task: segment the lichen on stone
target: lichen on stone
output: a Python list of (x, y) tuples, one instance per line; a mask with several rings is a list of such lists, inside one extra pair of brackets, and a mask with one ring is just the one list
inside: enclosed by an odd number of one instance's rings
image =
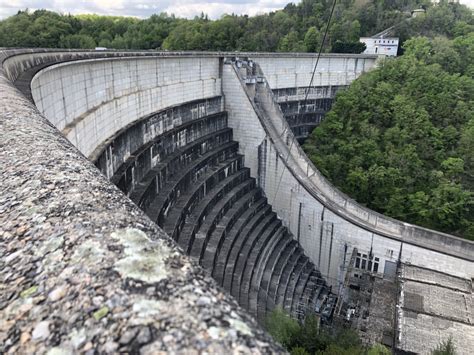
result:
[(115, 263), (115, 269), (123, 278), (130, 278), (148, 283), (155, 283), (167, 278), (168, 272), (166, 268), (165, 261), (170, 254), (170, 249), (157, 241), (151, 241), (144, 232), (133, 228), (123, 230), (112, 233), (112, 237), (119, 240), (124, 247), (124, 253), (126, 257), (119, 260)]
[(37, 292), (38, 288), (39, 287), (35, 285), (25, 290), (20, 293), (20, 297), (25, 298), (27, 298), (31, 296), (35, 293)]
[(64, 242), (64, 237), (62, 236), (56, 236), (44, 242), (42, 246), (39, 248), (35, 254), (39, 256), (43, 256), (48, 253), (51, 253), (62, 247), (62, 246)]
[(253, 334), (251, 330), (248, 326), (247, 324), (246, 324), (242, 321), (233, 318), (229, 318), (226, 320), (228, 320), (232, 328), (234, 328), (241, 333), (247, 335), (251, 336)]
[(95, 241), (87, 240), (81, 244), (76, 250), (72, 258), (73, 263), (76, 264), (82, 263), (88, 266), (96, 265), (102, 259), (106, 252), (102, 248), (100, 243)]
[(94, 319), (98, 321), (107, 315), (109, 311), (109, 308), (105, 306), (93, 313), (93, 315)]

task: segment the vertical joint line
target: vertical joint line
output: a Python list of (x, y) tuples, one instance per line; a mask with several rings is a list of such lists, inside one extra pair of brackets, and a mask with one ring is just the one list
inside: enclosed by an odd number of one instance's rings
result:
[(297, 238), (298, 244), (300, 244), (301, 226), (302, 207), (302, 203), (300, 201), (299, 206), (298, 223), (297, 234)]

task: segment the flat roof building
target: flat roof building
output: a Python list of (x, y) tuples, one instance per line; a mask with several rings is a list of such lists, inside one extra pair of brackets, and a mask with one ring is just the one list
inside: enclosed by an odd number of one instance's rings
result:
[(377, 37), (361, 37), (359, 42), (366, 43), (366, 48), (363, 54), (381, 54), (389, 56), (397, 56), (398, 47), (399, 41), (399, 37)]

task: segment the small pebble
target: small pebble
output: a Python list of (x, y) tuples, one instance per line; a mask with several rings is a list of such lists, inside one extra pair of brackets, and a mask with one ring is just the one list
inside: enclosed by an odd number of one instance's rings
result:
[(33, 340), (43, 340), (48, 338), (50, 334), (49, 328), (49, 324), (51, 324), (47, 321), (43, 321), (38, 323), (33, 331), (32, 336)]

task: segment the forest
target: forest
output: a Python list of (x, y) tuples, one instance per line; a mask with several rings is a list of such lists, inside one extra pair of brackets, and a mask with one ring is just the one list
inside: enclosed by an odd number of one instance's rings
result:
[[(297, 4), (289, 3), (281, 10), (253, 17), (232, 14), (224, 15), (219, 20), (211, 20), (204, 14), (193, 19), (182, 19), (165, 13), (155, 14), (145, 19), (91, 15), (79, 15), (61, 14), (44, 10), (31, 11), (25, 10), (0, 22), (0, 47), (82, 48), (89, 49), (97, 46), (114, 49), (171, 50), (184, 50), (314, 52), (319, 49), (332, 6), (333, 0), (303, 0)], [(396, 24), (402, 41), (412, 36), (414, 32), (421, 34), (439, 33), (447, 29), (451, 35), (469, 28), (469, 10), (463, 6), (455, 5), (455, 16), (461, 19), (455, 28), (453, 15), (431, 4), (430, 0), (337, 0), (335, 9), (324, 47), (325, 51), (338, 52), (362, 49), (358, 45), (360, 36), (370, 36)], [(421, 7), (427, 8), (427, 17), (410, 21), (411, 10)]]
[(404, 55), (396, 59), (383, 61), (378, 68), (362, 76), (347, 89), (338, 95), (332, 108), (321, 125), (314, 130), (304, 145), (305, 151), (321, 172), (343, 191), (362, 204), (394, 218), (474, 240), (474, 34), (472, 17), (459, 19), (450, 6), (438, 6), (438, 11), (451, 11), (454, 24), (439, 29), (437, 35), (430, 37), (424, 36), (412, 37), (404, 42)]

